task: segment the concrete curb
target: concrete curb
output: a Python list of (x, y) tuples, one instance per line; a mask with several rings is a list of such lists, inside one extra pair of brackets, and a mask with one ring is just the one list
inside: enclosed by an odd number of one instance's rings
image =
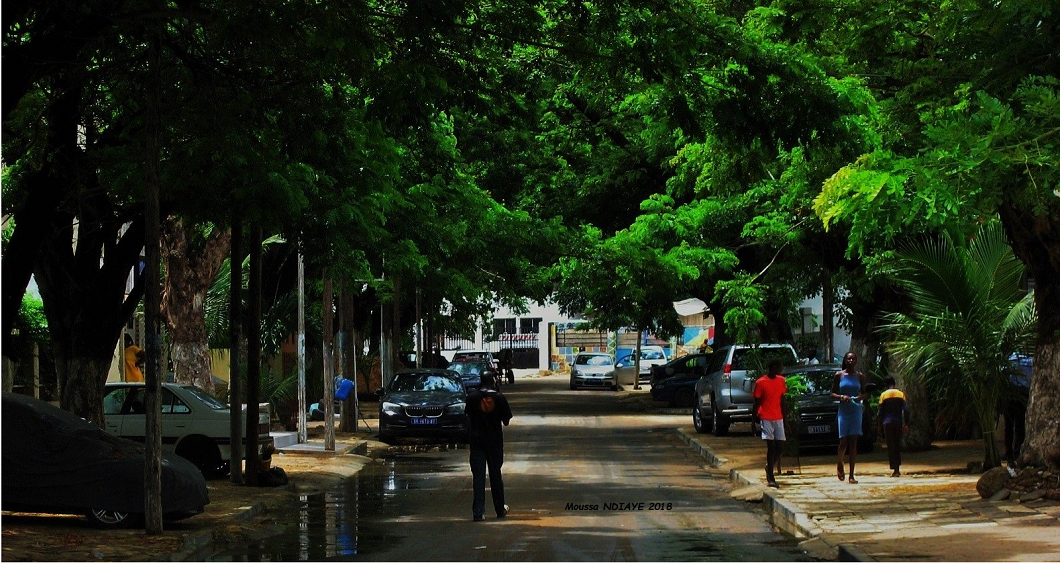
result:
[[(855, 546), (834, 543), (828, 534), (824, 533), (816, 523), (800, 510), (798, 506), (777, 496), (772, 489), (765, 488), (763, 499), (763, 504), (773, 526), (779, 530), (797, 539), (808, 540), (815, 539), (819, 540), (831, 549), (837, 551), (839, 561), (875, 561), (877, 560)], [(719, 468), (727, 463), (727, 459), (720, 457), (708, 447), (701, 443), (685, 428), (679, 428), (678, 435), (695, 450), (706, 458), (714, 467)], [(746, 475), (735, 469), (730, 469), (729, 480), (740, 486), (763, 486), (761, 481), (754, 477)]]

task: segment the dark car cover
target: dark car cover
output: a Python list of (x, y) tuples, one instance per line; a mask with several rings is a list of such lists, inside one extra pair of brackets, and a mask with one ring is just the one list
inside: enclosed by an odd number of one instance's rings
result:
[[(3, 392), (2, 415), (2, 501), (5, 509), (80, 512), (91, 508), (134, 513), (144, 513), (144, 476), (145, 456), (143, 446), (108, 434), (95, 425), (59, 408), (31, 397)], [(209, 501), (204, 477), (193, 464), (175, 455), (162, 454), (162, 508), (166, 515), (198, 514)]]

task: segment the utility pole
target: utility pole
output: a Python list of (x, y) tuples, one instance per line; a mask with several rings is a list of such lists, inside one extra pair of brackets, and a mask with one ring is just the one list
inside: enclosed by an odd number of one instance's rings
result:
[(335, 451), (334, 405), (335, 386), (334, 381), (334, 339), (333, 322), (334, 318), (333, 301), (333, 281), (325, 267), (323, 274), (324, 278), (323, 283), (323, 352), (324, 400), (325, 432), (324, 449), (328, 451)]
[(307, 426), (306, 410), (307, 406), (306, 391), (306, 361), (305, 338), (305, 295), (304, 272), (304, 257), (299, 250), (297, 261), (298, 306), (297, 317), (297, 352), (298, 374), (297, 391), (298, 413), (298, 443), (307, 443)]

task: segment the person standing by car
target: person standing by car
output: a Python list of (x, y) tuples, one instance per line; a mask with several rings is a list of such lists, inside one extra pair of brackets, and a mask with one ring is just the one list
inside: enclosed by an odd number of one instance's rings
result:
[(863, 401), (866, 395), (866, 379), (863, 373), (856, 370), (858, 356), (853, 352), (848, 352), (844, 357), (840, 371), (835, 375), (831, 396), (840, 401), (838, 412), (838, 421), (839, 443), (837, 454), (837, 478), (844, 481), (844, 459), (849, 451), (849, 483), (854, 484), (859, 483), (855, 477), (855, 468), (857, 456), (857, 442), (862, 433)]
[(124, 336), (124, 356), (125, 378), (125, 382), (143, 382), (144, 378), (141, 369), (145, 362), (145, 352), (139, 347), (134, 344), (131, 336), (127, 332)]
[(493, 370), (487, 370), (481, 376), (480, 389), (474, 389), (468, 393), (466, 410), (469, 421), (468, 438), (470, 449), (469, 460), (473, 478), (473, 521), (484, 521), (486, 473), (488, 469), (491, 493), (495, 511), (499, 519), (507, 516), (510, 507), (505, 502), (501, 467), (503, 463), (503, 437), (502, 424), (507, 427), (513, 415), (508, 402), (504, 395), (494, 388), (497, 375)]
[(889, 463), (892, 472), (891, 477), (900, 477), (901, 453), (901, 437), (903, 433), (908, 433), (910, 428), (910, 412), (904, 393), (897, 389), (895, 379), (889, 375), (883, 380), (887, 388), (881, 395), (879, 407), (878, 426), (880, 430), (885, 436), (887, 447)]
[(773, 469), (779, 465), (786, 439), (784, 429), (784, 418), (782, 402), (782, 397), (787, 391), (785, 379), (780, 374), (783, 368), (783, 362), (778, 359), (772, 359), (768, 365), (768, 373), (755, 381), (753, 392), (754, 403), (752, 411), (753, 421), (757, 421), (761, 427), (761, 435), (767, 446), (767, 462), (765, 468), (768, 486), (778, 488)]

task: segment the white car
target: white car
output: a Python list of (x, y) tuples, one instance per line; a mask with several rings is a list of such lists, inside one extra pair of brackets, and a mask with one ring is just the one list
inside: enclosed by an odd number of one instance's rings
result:
[[(228, 473), (231, 459), (230, 414), (229, 407), (205, 391), (192, 385), (164, 383), (161, 390), (162, 444), (164, 451), (173, 452), (195, 464), (206, 477), (219, 477)], [(140, 442), (144, 442), (145, 432), (144, 383), (107, 383), (103, 403), (106, 430), (112, 434)], [(274, 449), (273, 439), (270, 435), (270, 416), (265, 403), (258, 413), (258, 442), (256, 450), (260, 460), (269, 460)], [(247, 453), (246, 440), (244, 436), (244, 460)], [(244, 421), (248, 409), (243, 405)]]
[(571, 368), (570, 381), (570, 389), (574, 390), (583, 387), (605, 387), (614, 390), (618, 390), (618, 384), (615, 373), (615, 365), (610, 355), (605, 353), (582, 352), (577, 355)]
[[(652, 367), (666, 364), (668, 360), (663, 347), (655, 345), (646, 345), (641, 347), (641, 357), (639, 375), (639, 381), (646, 381), (651, 379)], [(623, 383), (633, 383), (633, 379), (632, 375), (635, 364), (635, 359), (633, 354), (627, 354), (617, 360), (616, 366), (620, 381)]]

